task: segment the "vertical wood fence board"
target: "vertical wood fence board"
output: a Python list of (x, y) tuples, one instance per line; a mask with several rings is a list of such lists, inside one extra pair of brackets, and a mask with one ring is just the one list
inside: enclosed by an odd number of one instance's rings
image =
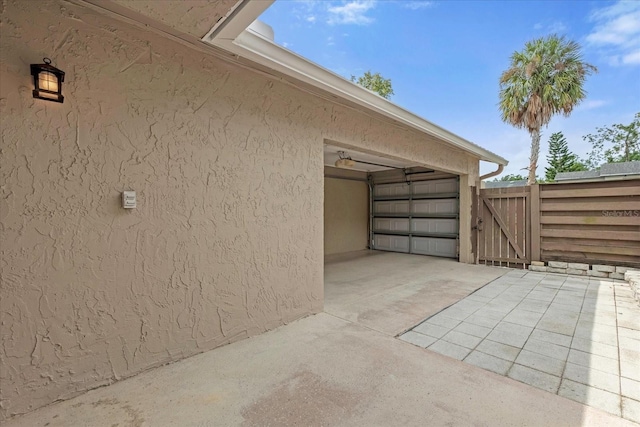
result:
[[(507, 222), (509, 229), (513, 236), (517, 245), (521, 247), (517, 230), (516, 211), (516, 207), (514, 203), (512, 198), (508, 198), (506, 201)], [(507, 257), (510, 258), (515, 257), (514, 251), (515, 249), (511, 246), (507, 244)], [(511, 265), (507, 264), (507, 268)]]
[(478, 190), (474, 185), (471, 189), (472, 200), (471, 213), (472, 222), (471, 239), (471, 245), (473, 253), (474, 259), (474, 263), (477, 264), (479, 263), (479, 257), (478, 234), (477, 230), (478, 226), (477, 219), (479, 218), (477, 206)]
[(531, 261), (540, 261), (541, 257), (541, 249), (540, 242), (541, 238), (540, 217), (540, 187), (538, 183), (531, 186), (531, 199), (529, 205), (529, 214), (531, 227), (529, 229), (531, 238), (530, 242), (531, 248)]

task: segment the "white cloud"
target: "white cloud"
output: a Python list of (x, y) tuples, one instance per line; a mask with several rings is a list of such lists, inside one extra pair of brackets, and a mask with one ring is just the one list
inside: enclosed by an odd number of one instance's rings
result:
[(583, 102), (577, 107), (577, 109), (584, 110), (590, 110), (594, 109), (599, 108), (608, 104), (608, 102), (604, 100), (587, 100)]
[(405, 1), (401, 2), (403, 7), (412, 10), (417, 10), (429, 8), (434, 6), (434, 3), (432, 1), (422, 0), (418, 0), (416, 1)]
[(594, 10), (590, 16), (594, 19), (607, 19), (614, 18), (627, 13), (637, 11), (639, 6), (635, 0), (619, 0), (618, 2), (610, 6), (603, 8)]
[(313, 24), (322, 19), (321, 15), (324, 14), (324, 2), (317, 0), (294, 0), (295, 6), (291, 10), (292, 15), (296, 20), (301, 21), (308, 23)]
[(587, 35), (586, 40), (589, 45), (603, 50), (603, 54), (611, 65), (640, 65), (640, 2), (634, 1), (621, 1), (610, 6), (593, 11), (590, 21), (594, 22), (594, 27), (591, 33)]
[(375, 21), (372, 17), (366, 15), (368, 11), (375, 7), (375, 2), (372, 0), (354, 0), (342, 4), (341, 6), (328, 6), (329, 17), (327, 21), (328, 25), (345, 24), (367, 25)]
[(369, 13), (376, 5), (377, 0), (343, 0), (339, 1), (317, 0), (294, 0), (296, 5), (291, 10), (293, 18), (306, 24), (315, 24), (322, 22), (332, 25), (348, 24), (363, 25), (367, 25), (374, 22), (374, 18)]
[(536, 23), (532, 28), (537, 31), (544, 31), (545, 33), (556, 34), (565, 32), (568, 28), (563, 22), (559, 21), (555, 21), (550, 23), (540, 23), (542, 22)]
[(567, 30), (567, 26), (563, 23), (559, 21), (558, 21), (551, 23), (548, 27), (548, 31), (551, 33), (561, 33), (566, 31)]
[(622, 61), (623, 64), (640, 64), (640, 49), (623, 56)]

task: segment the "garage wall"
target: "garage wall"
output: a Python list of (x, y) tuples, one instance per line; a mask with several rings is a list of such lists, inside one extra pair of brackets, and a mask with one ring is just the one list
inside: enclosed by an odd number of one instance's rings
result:
[[(420, 134), (324, 100), (267, 77), (77, 5), (62, 1), (14, 2), (5, 2), (0, 9), (0, 117), (2, 131), (0, 165), (0, 245), (1, 256), (0, 319), (2, 327), (0, 354), (0, 418), (24, 412), (155, 367), (270, 329), (323, 309), (323, 143), (325, 139), (422, 162), (436, 168), (477, 177), (477, 159), (444, 146)], [(29, 63), (39, 63), (45, 55), (66, 72), (64, 105), (33, 99)], [(137, 190), (139, 208), (126, 211), (119, 206), (122, 190)]]
[(368, 241), (368, 186), (366, 182), (341, 179), (325, 178), (324, 198), (324, 255), (331, 255), (367, 249)]

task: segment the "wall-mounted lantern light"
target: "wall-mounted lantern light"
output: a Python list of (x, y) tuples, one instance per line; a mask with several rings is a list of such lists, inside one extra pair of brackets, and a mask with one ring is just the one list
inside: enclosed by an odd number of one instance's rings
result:
[(44, 64), (31, 64), (31, 71), (34, 81), (33, 97), (46, 100), (63, 103), (64, 97), (61, 91), (65, 73), (62, 71), (51, 65), (51, 61), (48, 57), (43, 59)]

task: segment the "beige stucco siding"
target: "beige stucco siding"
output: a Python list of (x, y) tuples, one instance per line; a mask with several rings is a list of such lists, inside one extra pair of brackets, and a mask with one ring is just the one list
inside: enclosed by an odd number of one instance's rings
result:
[[(311, 95), (288, 85), (223, 61), (147, 31), (63, 1), (5, 2), (1, 8), (0, 77), (1, 154), (0, 159), (1, 322), (0, 371), (2, 410), (0, 417), (21, 413), (162, 364), (267, 330), (323, 308), (323, 141), (327, 138), (354, 147), (411, 159), (441, 169), (477, 177), (477, 159), (444, 146), (420, 134)], [(66, 72), (64, 105), (33, 99), (29, 63), (40, 62), (45, 55)], [(122, 190), (137, 191), (138, 209), (128, 211), (119, 207)]]
[(368, 186), (366, 182), (340, 179), (325, 178), (324, 197), (324, 255), (330, 255), (367, 249), (368, 231)]
[(213, 24), (217, 22), (229, 12), (239, 0), (217, 0), (213, 1), (201, 0), (157, 1), (159, 0), (112, 0), (113, 2), (125, 7), (145, 17), (161, 23), (175, 30), (189, 34), (198, 38), (203, 37), (211, 28)]

